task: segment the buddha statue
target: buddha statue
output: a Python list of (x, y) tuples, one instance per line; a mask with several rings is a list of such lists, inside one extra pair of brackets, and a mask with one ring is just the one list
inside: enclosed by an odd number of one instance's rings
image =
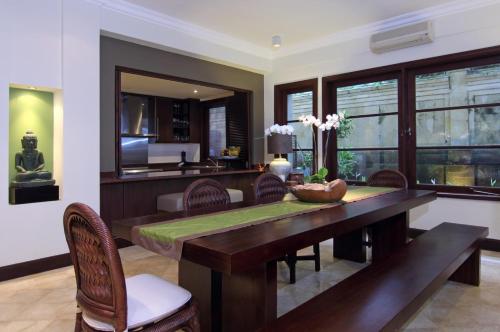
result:
[(56, 181), (52, 179), (52, 173), (43, 170), (45, 163), (43, 153), (37, 150), (37, 146), (38, 140), (36, 135), (30, 130), (28, 130), (21, 141), (23, 151), (15, 154), (15, 167), (18, 173), (17, 174), (14, 181), (11, 183), (13, 187), (33, 187), (53, 185)]

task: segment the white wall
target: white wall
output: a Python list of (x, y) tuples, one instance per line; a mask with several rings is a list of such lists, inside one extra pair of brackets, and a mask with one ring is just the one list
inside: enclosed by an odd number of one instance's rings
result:
[[(434, 43), (378, 55), (370, 53), (368, 36), (313, 50), (281, 57), (274, 59), (272, 72), (265, 76), (264, 92), (265, 108), (265, 127), (270, 126), (274, 121), (274, 85), (313, 78), (317, 78), (321, 81), (321, 77), (403, 62), (492, 46), (500, 45), (500, 22), (498, 18), (500, 14), (500, 5), (497, 4), (465, 12), (440, 17), (434, 20), (436, 39)], [(449, 221), (482, 225), (490, 227), (490, 237), (500, 239), (500, 206), (499, 202), (492, 202), (441, 198), (436, 201), (411, 213), (411, 227), (422, 228), (430, 228), (443, 221)], [(321, 84), (318, 85), (318, 110), (321, 116), (322, 102)], [(265, 154), (269, 161), (272, 156)]]
[[(61, 254), (67, 252), (62, 223), (62, 217), (65, 207), (73, 201), (85, 202), (98, 211), (99, 205), (99, 135), (99, 85), (99, 10), (95, 5), (79, 0), (40, 0), (36, 1), (20, 0), (2, 1), (0, 13), (0, 43), (2, 47), (0, 66), (0, 153), (2, 157), (0, 167), (0, 207), (2, 219), (0, 223), (0, 266)], [(61, 166), (63, 183), (62, 199), (58, 201), (14, 206), (8, 204), (8, 166), (5, 161), (8, 154), (8, 133), (9, 87), (11, 83), (37, 86), (62, 90), (62, 103), (63, 115), (61, 131), (55, 135), (62, 135), (63, 141)]]

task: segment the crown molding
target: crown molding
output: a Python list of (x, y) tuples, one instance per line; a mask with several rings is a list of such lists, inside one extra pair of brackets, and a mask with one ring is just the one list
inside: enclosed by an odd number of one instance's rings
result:
[(425, 8), (421, 10), (411, 12), (398, 16), (345, 30), (328, 35), (324, 37), (286, 47), (282, 47), (274, 52), (273, 59), (284, 57), (294, 54), (300, 53), (361, 38), (370, 36), (375, 33), (419, 22), (436, 19), (442, 17), (472, 10), (483, 7), (500, 3), (500, 0), (456, 0), (447, 3)]
[(141, 6), (130, 3), (124, 0), (85, 0), (97, 5), (104, 9), (108, 10), (150, 23), (158, 25), (199, 39), (206, 40), (215, 44), (233, 49), (242, 52), (270, 60), (272, 56), (271, 50), (217, 31), (205, 28), (201, 26), (155, 11), (146, 8)]
[(108, 10), (150, 23), (158, 25), (190, 36), (208, 41), (218, 45), (256, 56), (267, 60), (271, 60), (296, 54), (369, 36), (374, 33), (406, 25), (434, 19), (500, 3), (500, 0), (457, 0), (415, 11), (387, 19), (333, 33), (323, 37), (289, 46), (284, 45), (279, 50), (272, 50), (220, 32), (202, 27), (198, 25), (133, 4), (123, 0), (85, 0)]

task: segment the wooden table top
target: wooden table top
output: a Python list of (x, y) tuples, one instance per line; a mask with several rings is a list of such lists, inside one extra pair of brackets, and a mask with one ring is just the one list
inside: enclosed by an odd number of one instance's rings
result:
[[(421, 190), (402, 190), (383, 195), (296, 216), (276, 221), (207, 236), (184, 242), (182, 258), (211, 268), (218, 271), (229, 274), (234, 271), (243, 271), (250, 267), (280, 258), (288, 252), (300, 249), (336, 236), (344, 234), (432, 201), (436, 199), (435, 191)], [(168, 213), (114, 221), (112, 226), (114, 236), (130, 240), (130, 232), (133, 226), (169, 220), (209, 212), (201, 210), (187, 214), (186, 212)], [(232, 204), (231, 208), (250, 206), (252, 202)]]

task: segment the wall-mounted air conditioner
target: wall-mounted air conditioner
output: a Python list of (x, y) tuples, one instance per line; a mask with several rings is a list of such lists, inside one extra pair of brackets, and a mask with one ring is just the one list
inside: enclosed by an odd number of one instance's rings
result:
[(431, 20), (419, 23), (405, 26), (390, 30), (385, 31), (372, 35), (370, 39), (370, 49), (375, 53), (382, 53), (394, 50), (415, 46), (432, 42), (434, 38), (433, 28)]

